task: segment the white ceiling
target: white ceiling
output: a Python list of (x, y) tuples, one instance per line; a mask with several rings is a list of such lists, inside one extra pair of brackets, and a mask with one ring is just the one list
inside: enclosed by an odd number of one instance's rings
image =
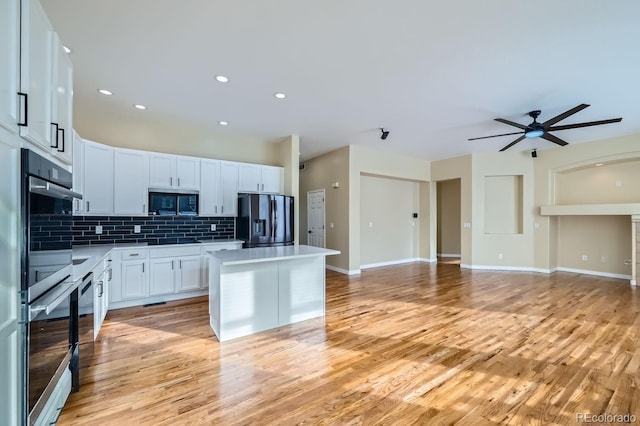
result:
[[(307, 159), (350, 143), (431, 160), (484, 151), (496, 151), (516, 138), (509, 136), (470, 142), (467, 138), (511, 132), (519, 130), (492, 120), (498, 117), (529, 124), (528, 110), (542, 109), (541, 122), (583, 102), (592, 105), (559, 124), (623, 117), (620, 123), (554, 133), (572, 144), (640, 132), (640, 0), (537, 0), (451, 0), (447, 1), (389, 0), (41, 0), (63, 43), (73, 49), (75, 109), (88, 109), (101, 116), (145, 120), (170, 120), (229, 135), (239, 135), (271, 141), (296, 133), (301, 137), (301, 159)], [(554, 144), (540, 139), (523, 141), (511, 149), (552, 148)], [(392, 131), (386, 141), (380, 141), (379, 126)], [(107, 98), (97, 93), (98, 88), (109, 88), (115, 95)], [(219, 73), (231, 78), (225, 85), (213, 79)], [(145, 112), (133, 109), (134, 102), (148, 106)], [(286, 92), (286, 100), (274, 99), (274, 92)], [(230, 123), (223, 129), (216, 123), (222, 119)], [(118, 126), (118, 122), (104, 122), (109, 126)]]

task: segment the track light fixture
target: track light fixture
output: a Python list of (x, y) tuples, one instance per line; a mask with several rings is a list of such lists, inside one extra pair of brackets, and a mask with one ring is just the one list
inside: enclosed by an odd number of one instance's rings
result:
[(385, 131), (384, 128), (380, 128), (381, 134), (381, 138), (382, 140), (386, 140), (390, 132), (389, 131)]

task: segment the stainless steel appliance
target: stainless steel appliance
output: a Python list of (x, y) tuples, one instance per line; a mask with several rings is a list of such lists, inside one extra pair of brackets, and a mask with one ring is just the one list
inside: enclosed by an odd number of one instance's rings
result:
[(21, 257), (21, 296), (25, 331), (23, 345), (25, 371), (24, 402), (23, 416), (26, 424), (36, 420), (47, 400), (69, 363), (77, 365), (77, 318), (78, 300), (77, 285), (71, 280), (72, 268), (71, 242), (72, 238), (72, 200), (81, 196), (71, 191), (72, 177), (71, 173), (31, 151), (23, 149), (21, 153), (21, 215), (23, 238)]
[(293, 245), (293, 226), (294, 208), (293, 197), (282, 195), (260, 194), (239, 194), (238, 203), (238, 215), (236, 225), (236, 237), (244, 241), (243, 248)]
[(172, 193), (149, 191), (149, 213), (152, 215), (179, 215), (196, 216), (198, 213), (198, 192), (186, 191), (178, 193)]

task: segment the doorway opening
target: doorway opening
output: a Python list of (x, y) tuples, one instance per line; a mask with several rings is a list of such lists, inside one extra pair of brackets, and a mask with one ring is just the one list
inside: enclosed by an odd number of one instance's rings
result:
[(438, 263), (451, 264), (460, 264), (461, 258), (461, 179), (454, 179), (437, 182), (437, 255)]

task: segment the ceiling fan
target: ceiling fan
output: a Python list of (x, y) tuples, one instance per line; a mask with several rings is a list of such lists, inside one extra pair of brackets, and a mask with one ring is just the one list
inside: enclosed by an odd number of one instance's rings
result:
[(563, 130), (620, 122), (622, 118), (618, 118), (565, 125), (553, 126), (557, 123), (582, 110), (589, 106), (588, 104), (581, 104), (542, 123), (536, 121), (541, 112), (540, 110), (531, 111), (527, 114), (534, 120), (528, 125), (524, 125), (508, 120), (500, 118), (494, 120), (521, 129), (523, 131), (468, 139), (469, 141), (503, 136), (520, 134), (522, 135), (512, 142), (499, 150), (504, 151), (526, 138), (535, 138), (540, 137), (561, 146), (567, 145), (567, 142), (549, 133), (549, 132)]

